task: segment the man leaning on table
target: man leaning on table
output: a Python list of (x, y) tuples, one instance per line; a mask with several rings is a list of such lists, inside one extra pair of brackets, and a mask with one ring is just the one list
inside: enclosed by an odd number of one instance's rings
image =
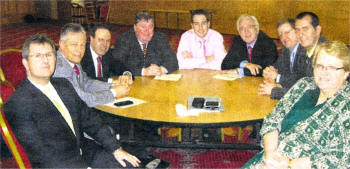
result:
[[(55, 47), (52, 41), (45, 36), (37, 34), (26, 40), (23, 46), (22, 53), (23, 57), (22, 61), (26, 71), (27, 77), (16, 90), (4, 107), (4, 112), (18, 140), (25, 150), (33, 168), (85, 168), (89, 167), (108, 168), (137, 167), (144, 167), (140, 160), (135, 156), (128, 153), (121, 148), (113, 133), (108, 126), (103, 123), (97, 114), (82, 101), (75, 91), (71, 83), (66, 78), (50, 78), (55, 69), (56, 55)], [(94, 138), (96, 142), (86, 140), (83, 136), (83, 132), (87, 133)]]
[(210, 24), (208, 13), (207, 11), (200, 9), (191, 11), (191, 29), (182, 34), (181, 38), (177, 52), (177, 56), (179, 67), (179, 69), (186, 69), (201, 68), (208, 69), (221, 70), (221, 65), (222, 61), (226, 55), (226, 51), (223, 43), (223, 39), (222, 35), (218, 32), (210, 28)]
[(108, 103), (113, 102), (115, 98), (119, 98), (124, 97), (128, 95), (130, 90), (128, 85), (131, 84), (132, 77), (128, 76), (120, 78), (113, 83), (109, 83), (93, 79), (87, 76), (85, 72), (84, 72), (80, 63), (84, 55), (86, 42), (86, 33), (83, 27), (79, 24), (69, 23), (64, 25), (61, 31), (59, 43), (59, 49), (57, 52), (57, 59), (55, 72), (53, 77), (61, 77), (65, 78), (70, 81), (76, 91), (80, 97), (88, 106), (92, 107)]
[(289, 18), (280, 20), (277, 26), (277, 31), (279, 35), (281, 41), (283, 45), (282, 49), (282, 53), (277, 60), (273, 65), (268, 67), (263, 70), (264, 83), (259, 85), (259, 94), (263, 94), (270, 95), (272, 99), (280, 99), (288, 91), (290, 87), (296, 83), (296, 81), (303, 77), (298, 74), (304, 73), (306, 69), (306, 50), (298, 42), (295, 30), (295, 20)]
[(238, 18), (237, 23), (237, 29), (239, 33), (239, 36), (235, 36), (233, 40), (232, 45), (228, 53), (224, 59), (221, 66), (222, 70), (229, 70), (224, 72), (236, 75), (245, 76), (245, 75), (252, 76), (261, 76), (264, 68), (274, 63), (278, 56), (277, 50), (273, 40), (264, 33), (263, 31), (259, 30), (259, 24), (255, 16), (244, 14)]
[(113, 52), (114, 58), (122, 62), (127, 68), (135, 76), (152, 76), (161, 75), (172, 72), (178, 69), (178, 63), (175, 54), (173, 50), (170, 46), (168, 40), (167, 35), (159, 32), (154, 32), (154, 21), (152, 17), (146, 12), (139, 12), (135, 18), (134, 27), (119, 36), (115, 42), (115, 48)]

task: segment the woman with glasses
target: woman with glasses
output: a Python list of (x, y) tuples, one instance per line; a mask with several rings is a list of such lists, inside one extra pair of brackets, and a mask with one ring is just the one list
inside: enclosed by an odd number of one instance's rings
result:
[(263, 138), (263, 151), (258, 154), (245, 164), (244, 168), (263, 168), (267, 169), (278, 168), (290, 168), (294, 169), (307, 168), (350, 168), (350, 84), (345, 80), (348, 78), (350, 70), (350, 55), (349, 50), (344, 43), (337, 41), (333, 41), (320, 44), (316, 49), (313, 61), (314, 77), (306, 77), (298, 81), (279, 102), (274, 109), (265, 119), (260, 133)]

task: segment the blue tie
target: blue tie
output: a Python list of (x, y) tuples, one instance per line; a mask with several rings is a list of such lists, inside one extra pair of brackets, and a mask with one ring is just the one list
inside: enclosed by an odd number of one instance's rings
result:
[(293, 51), (290, 58), (290, 70), (293, 71), (293, 67), (295, 56), (295, 52)]

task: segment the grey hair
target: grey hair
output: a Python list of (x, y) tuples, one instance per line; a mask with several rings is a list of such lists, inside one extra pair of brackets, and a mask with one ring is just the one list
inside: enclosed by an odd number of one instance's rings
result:
[(253, 20), (254, 24), (258, 29), (259, 31), (259, 23), (255, 16), (254, 16), (247, 14), (242, 14), (237, 20), (236, 24), (238, 32), (239, 30), (239, 24), (243, 19), (248, 17), (249, 18), (252, 20)]
[(30, 36), (24, 43), (22, 47), (22, 58), (24, 59), (28, 59), (29, 55), (29, 48), (31, 44), (45, 44), (45, 43), (49, 44), (52, 49), (53, 54), (56, 56), (55, 46), (52, 40), (47, 37), (46, 35), (42, 34), (36, 34), (31, 36)]
[(67, 23), (69, 24), (65, 24), (62, 28), (60, 34), (60, 40), (64, 40), (63, 41), (67, 39), (67, 34), (70, 33), (80, 33), (80, 32), (85, 34), (86, 36), (86, 32), (82, 25), (75, 23)]

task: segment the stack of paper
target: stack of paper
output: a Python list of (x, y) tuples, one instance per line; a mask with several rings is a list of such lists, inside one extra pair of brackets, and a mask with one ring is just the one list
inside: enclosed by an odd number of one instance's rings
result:
[(180, 74), (163, 74), (165, 75), (157, 76), (153, 79), (159, 80), (172, 81), (177, 81), (183, 76)]

